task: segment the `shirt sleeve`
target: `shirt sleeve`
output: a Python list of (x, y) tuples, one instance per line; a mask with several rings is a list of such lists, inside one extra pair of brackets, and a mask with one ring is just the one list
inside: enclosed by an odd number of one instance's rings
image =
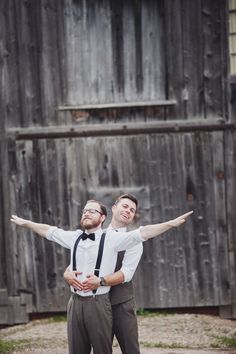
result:
[(144, 240), (141, 235), (140, 230), (141, 229), (136, 229), (128, 232), (124, 232), (112, 230), (109, 233), (112, 239), (113, 246), (116, 251), (125, 251), (139, 244), (140, 243), (144, 242)]
[(81, 230), (71, 231), (66, 231), (62, 229), (55, 227), (50, 227), (46, 235), (46, 238), (51, 241), (53, 241), (61, 245), (62, 247), (70, 249), (73, 245), (75, 241), (82, 231)]
[(143, 251), (143, 247), (142, 243), (139, 243), (139, 244), (125, 251), (124, 258), (123, 257), (122, 265), (120, 269), (120, 271), (122, 271), (124, 275), (124, 282), (128, 282), (131, 281), (136, 270), (142, 255)]

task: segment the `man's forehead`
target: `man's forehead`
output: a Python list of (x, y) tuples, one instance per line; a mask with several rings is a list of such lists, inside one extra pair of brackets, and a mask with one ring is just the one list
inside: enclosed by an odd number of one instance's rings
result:
[(134, 202), (131, 200), (127, 198), (124, 198), (120, 199), (119, 203), (124, 204), (126, 204), (132, 207), (136, 210), (136, 206), (135, 202)]
[(84, 208), (85, 209), (96, 209), (100, 210), (100, 205), (96, 202), (90, 202), (86, 203), (86, 204)]

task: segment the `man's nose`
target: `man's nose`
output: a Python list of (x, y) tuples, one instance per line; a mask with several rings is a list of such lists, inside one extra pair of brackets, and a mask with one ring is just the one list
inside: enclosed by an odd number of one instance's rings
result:
[(85, 210), (83, 214), (86, 215), (90, 215), (91, 214), (89, 210), (86, 210), (86, 212)]

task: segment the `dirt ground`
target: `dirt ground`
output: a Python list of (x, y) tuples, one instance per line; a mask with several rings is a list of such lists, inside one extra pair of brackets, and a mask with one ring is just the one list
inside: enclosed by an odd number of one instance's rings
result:
[[(222, 319), (216, 316), (187, 314), (157, 315), (142, 316), (138, 316), (139, 328), (139, 339), (142, 354), (232, 354), (236, 354), (236, 348), (228, 348), (229, 343), (236, 342), (236, 321)], [(34, 354), (67, 354), (66, 322), (56, 322), (48, 319), (33, 321), (25, 325), (14, 326), (9, 328), (0, 330), (0, 339), (6, 341), (17, 341), (18, 345), (21, 349), (16, 349), (12, 353), (17, 354), (21, 353)], [(117, 342), (114, 342), (114, 354), (121, 354)]]

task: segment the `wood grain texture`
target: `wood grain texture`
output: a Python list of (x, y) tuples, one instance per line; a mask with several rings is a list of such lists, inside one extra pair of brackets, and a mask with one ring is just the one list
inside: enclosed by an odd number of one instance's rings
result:
[[(141, 205), (135, 224), (164, 221), (190, 209), (194, 209), (194, 215), (184, 226), (145, 244), (143, 257), (135, 277), (136, 298), (139, 306), (147, 308), (159, 308), (217, 306), (231, 310), (231, 316), (235, 317), (235, 261), (236, 257), (234, 197), (235, 191), (234, 175), (235, 155), (235, 88), (232, 81), (230, 98), (228, 91), (227, 1), (171, 0), (126, 1), (104, 0), (95, 1), (53, 0), (2, 0), (0, 4), (0, 211), (0, 299), (3, 303), (1, 317), (7, 324), (27, 321), (29, 312), (65, 311), (69, 292), (63, 280), (62, 274), (69, 261), (69, 253), (57, 245), (36, 237), (31, 233), (13, 227), (9, 222), (10, 214), (15, 213), (34, 220), (73, 229), (78, 227), (81, 209), (88, 197), (105, 198), (110, 206), (118, 192), (127, 191), (137, 193)], [(146, 107), (142, 102), (163, 103)], [(59, 107), (71, 107), (75, 109), (63, 110)]]

